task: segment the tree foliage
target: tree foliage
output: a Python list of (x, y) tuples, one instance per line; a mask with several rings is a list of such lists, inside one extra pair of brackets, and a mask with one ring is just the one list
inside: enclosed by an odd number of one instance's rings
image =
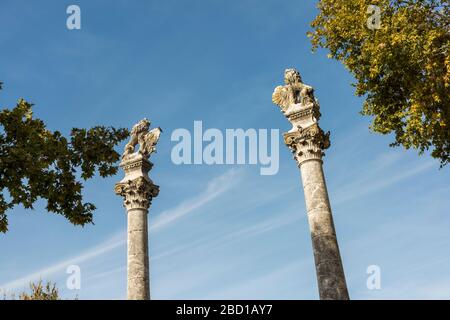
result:
[(60, 300), (58, 290), (55, 283), (48, 282), (44, 285), (40, 279), (38, 283), (30, 283), (30, 293), (23, 292), (19, 296), (19, 300)]
[(8, 227), (7, 210), (20, 204), (27, 208), (32, 208), (37, 199), (41, 198), (47, 201), (46, 209), (51, 212), (63, 215), (73, 224), (82, 226), (88, 223), (92, 223), (95, 206), (91, 203), (84, 203), (82, 192), (83, 186), (82, 182), (93, 177), (97, 171), (101, 177), (107, 177), (116, 173), (118, 168), (114, 164), (119, 160), (120, 156), (113, 148), (130, 134), (127, 129), (116, 129), (111, 127), (97, 126), (90, 129), (71, 129), (70, 138), (66, 138), (58, 131), (49, 131), (42, 120), (33, 118), (32, 105), (21, 98), (14, 109), (3, 109), (0, 114), (0, 232), (6, 232)]
[[(420, 154), (430, 149), (431, 156), (438, 159), (443, 167), (450, 161), (450, 59), (449, 54), (450, 32), (450, 23), (449, 0), (321, 0), (318, 5), (319, 13), (312, 23), (313, 31), (308, 33), (313, 45), (313, 51), (322, 46), (330, 51), (329, 56), (342, 62), (356, 78), (356, 94), (366, 98), (361, 113), (373, 117), (371, 127), (374, 131), (384, 134), (395, 133), (395, 141), (390, 145), (418, 149)], [(373, 12), (367, 11), (370, 5), (379, 6), (381, 14), (381, 25), (379, 29), (369, 28), (368, 19), (372, 19)]]

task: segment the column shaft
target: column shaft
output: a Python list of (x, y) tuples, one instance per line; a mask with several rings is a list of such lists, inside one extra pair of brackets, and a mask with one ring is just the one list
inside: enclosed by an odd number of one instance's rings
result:
[(319, 291), (320, 299), (347, 300), (349, 297), (335, 231), (327, 189), (322, 166), (322, 162), (319, 158), (303, 161), (300, 165), (303, 186), (306, 204), (307, 214), (311, 234)]
[(127, 299), (132, 300), (150, 300), (149, 279), (149, 268), (148, 245), (148, 231), (147, 210), (139, 208), (140, 209), (132, 209), (128, 210), (128, 238), (127, 236), (128, 247), (127, 252), (128, 256), (127, 275), (128, 273), (127, 290)]

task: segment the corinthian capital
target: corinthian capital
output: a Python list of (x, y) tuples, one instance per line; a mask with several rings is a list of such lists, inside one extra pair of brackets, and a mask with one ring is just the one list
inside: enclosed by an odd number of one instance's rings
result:
[(124, 182), (117, 183), (115, 186), (115, 193), (123, 197), (124, 199), (124, 205), (127, 210), (136, 209), (144, 209), (146, 210), (150, 207), (152, 199), (158, 195), (159, 191), (159, 186), (154, 184), (150, 181), (143, 177), (138, 177), (138, 178)]
[(324, 132), (317, 123), (305, 129), (299, 128), (298, 130), (290, 132), (284, 134), (284, 139), (285, 143), (291, 150), (299, 166), (305, 161), (310, 160), (321, 160), (324, 155), (324, 150), (330, 147), (330, 132)]

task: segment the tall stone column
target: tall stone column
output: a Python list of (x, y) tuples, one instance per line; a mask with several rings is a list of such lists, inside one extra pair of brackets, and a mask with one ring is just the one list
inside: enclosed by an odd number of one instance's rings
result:
[(318, 121), (320, 117), (319, 104), (313, 93), (313, 88), (302, 83), (300, 75), (296, 69), (286, 69), (285, 74), (285, 86), (280, 86), (275, 89), (273, 96), (273, 102), (280, 106), (281, 110), (293, 126), (291, 130), (283, 135), (285, 143), (291, 150), (301, 172), (307, 215), (310, 228), (320, 299), (348, 300), (349, 297), (335, 230), (322, 164), (322, 159), (325, 150), (330, 146), (329, 133), (325, 133), (319, 126)]
[[(132, 300), (150, 300), (150, 294), (149, 265), (148, 244), (148, 212), (153, 198), (157, 196), (159, 192), (159, 187), (153, 183), (148, 174), (153, 165), (148, 159), (149, 155), (155, 150), (155, 146), (159, 138), (161, 130), (158, 128), (148, 131), (150, 123), (145, 119), (133, 127), (131, 141), (127, 144), (120, 166), (125, 172), (125, 176), (120, 182), (115, 185), (115, 193), (124, 198), (124, 206), (127, 211), (127, 299)], [(137, 143), (141, 144), (138, 152), (134, 153), (134, 148)]]

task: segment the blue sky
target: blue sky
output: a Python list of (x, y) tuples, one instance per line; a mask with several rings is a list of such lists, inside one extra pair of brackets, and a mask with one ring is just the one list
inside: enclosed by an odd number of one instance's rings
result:
[[(256, 165), (174, 165), (169, 157), (175, 143), (170, 140), (171, 132), (179, 127), (193, 131), (194, 120), (202, 120), (204, 128), (279, 129), (282, 133), (291, 127), (271, 101), (272, 88), (282, 83), (283, 70), (288, 67), (298, 67), (305, 82), (313, 86), (321, 103), (321, 127), (331, 131), (332, 144), (324, 160), (324, 167), (350, 295), (353, 299), (450, 299), (450, 189), (448, 168), (439, 170), (438, 162), (415, 152), (389, 148), (392, 137), (374, 134), (368, 130), (369, 120), (358, 114), (363, 100), (354, 96), (351, 77), (342, 65), (327, 58), (324, 50), (313, 55), (306, 34), (316, 13), (315, 2), (275, 1), (40, 1), (1, 1), (0, 8), (0, 41), (1, 45), (0, 80), (5, 83), (0, 95), (1, 106), (13, 107), (19, 97), (35, 103), (35, 116), (44, 120), (50, 129), (68, 134), (71, 128), (104, 125), (130, 127), (145, 116), (164, 129), (150, 176), (161, 189), (150, 210), (150, 252), (151, 294), (154, 299), (316, 299), (318, 295), (310, 238), (299, 171), (288, 149), (280, 142), (280, 167), (277, 175), (261, 176)], [(123, 299), (126, 295), (126, 218), (121, 199), (113, 194), (113, 185), (123, 177), (119, 175), (106, 179), (96, 178), (85, 184), (85, 200), (96, 203), (95, 224), (81, 228), (70, 225), (63, 217), (46, 213), (43, 201), (32, 211), (17, 207), (9, 212), (9, 232), (0, 236), (0, 288), (9, 293), (20, 291), (39, 278), (56, 282), (64, 298), (98, 299)], [(74, 3), (81, 7), (82, 30), (67, 30), (66, 25), (66, 7)], [(66, 289), (66, 267), (73, 264), (81, 267), (81, 290)], [(378, 265), (381, 270), (381, 290), (369, 290), (366, 285), (368, 265)]]

